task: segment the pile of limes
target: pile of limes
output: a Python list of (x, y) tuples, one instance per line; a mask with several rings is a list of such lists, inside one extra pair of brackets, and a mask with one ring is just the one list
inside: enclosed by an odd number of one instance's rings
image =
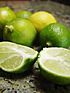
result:
[[(70, 83), (70, 50), (65, 48), (69, 48), (70, 44), (70, 32), (66, 26), (56, 21), (55, 17), (50, 13), (46, 11), (40, 11), (33, 13), (29, 11), (25, 10), (22, 10), (15, 13), (11, 8), (7, 7), (1, 7), (0, 10), (0, 46), (0, 69), (1, 69), (7, 72), (12, 73), (20, 73), (25, 71), (30, 68), (31, 68), (35, 61), (38, 63), (39, 68), (43, 76), (52, 81), (58, 84), (66, 84)], [(41, 48), (43, 48), (39, 54), (39, 56), (37, 50), (33, 49), (32, 48), (34, 48), (33, 46)], [(35, 46), (36, 42), (40, 43), (37, 46), (36, 44)], [(29, 47), (33, 47), (31, 48)], [(38, 59), (37, 57), (38, 55)], [(37, 58), (37, 61), (36, 60)]]
[(18, 11), (16, 13), (11, 9), (8, 7), (1, 7), (0, 10), (0, 38), (1, 42), (3, 39), (3, 41), (5, 40), (20, 44), (32, 47), (35, 43), (36, 42), (40, 43), (38, 45), (42, 47), (47, 46), (51, 46), (64, 47), (66, 48), (70, 46), (70, 32), (69, 32), (67, 27), (62, 24), (58, 23), (55, 18), (52, 14), (46, 11), (40, 11), (33, 13), (29, 11), (24, 10)]

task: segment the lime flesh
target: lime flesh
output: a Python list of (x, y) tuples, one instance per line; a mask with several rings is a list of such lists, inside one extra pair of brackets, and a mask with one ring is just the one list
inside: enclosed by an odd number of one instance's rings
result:
[(1, 42), (0, 45), (0, 68), (5, 71), (13, 73), (18, 73), (23, 72), (30, 68), (34, 63), (35, 58), (36, 60), (37, 55), (37, 51), (34, 50), (28, 47), (24, 46), (9, 42)]
[(38, 62), (40, 69), (41, 72), (43, 76), (47, 78), (49, 80), (57, 84), (61, 84), (61, 85), (65, 84), (69, 84), (70, 82), (70, 50), (64, 48), (60, 48), (54, 47), (56, 48), (44, 48), (40, 53), (39, 57)]

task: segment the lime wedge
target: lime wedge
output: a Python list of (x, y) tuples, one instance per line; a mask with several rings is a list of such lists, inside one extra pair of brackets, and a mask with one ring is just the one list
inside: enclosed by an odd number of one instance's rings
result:
[(35, 58), (36, 59), (38, 52), (31, 48), (17, 44), (9, 42), (0, 42), (0, 68), (5, 71), (14, 73), (18, 73), (23, 72), (30, 68), (30, 66), (31, 68), (34, 63)]
[(45, 48), (40, 52), (38, 60), (37, 59), (39, 67), (41, 72), (43, 76), (47, 78), (49, 80), (57, 84), (63, 84), (61, 85), (65, 84), (69, 84), (70, 82), (70, 50), (69, 49), (61, 48), (54, 47), (50, 48)]

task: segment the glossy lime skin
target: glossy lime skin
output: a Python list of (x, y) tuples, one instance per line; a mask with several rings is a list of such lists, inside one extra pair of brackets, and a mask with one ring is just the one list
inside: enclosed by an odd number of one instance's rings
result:
[(22, 18), (29, 19), (29, 17), (33, 14), (29, 11), (23, 10), (16, 12), (16, 16), (19, 18)]
[(66, 26), (62, 24), (58, 23), (53, 23), (47, 26), (43, 29), (42, 30), (40, 33), (40, 45), (43, 47), (47, 45), (47, 46), (51, 45), (49, 46), (62, 47), (68, 48), (70, 45), (70, 32)]
[(16, 16), (13, 10), (12, 10), (8, 7), (4, 7), (0, 8), (0, 24), (6, 25), (4, 24), (6, 24), (12, 20), (16, 18)]
[(6, 40), (14, 42), (20, 44), (28, 46), (32, 46), (37, 33), (36, 29), (35, 28), (32, 23), (28, 20), (20, 18), (18, 18), (14, 20), (10, 23), (6, 25), (4, 31), (3, 36), (4, 40)]
[(29, 20), (33, 23), (33, 25), (36, 27), (37, 31), (41, 31), (45, 26), (47, 26), (52, 23), (56, 23), (56, 20), (54, 16), (50, 13), (46, 11), (39, 11), (34, 13), (30, 16)]
[(0, 10), (0, 39), (2, 39), (3, 35), (2, 37), (3, 33), (3, 29), (6, 24), (11, 21), (15, 19), (16, 17), (16, 16), (13, 10), (8, 7), (1, 7)]

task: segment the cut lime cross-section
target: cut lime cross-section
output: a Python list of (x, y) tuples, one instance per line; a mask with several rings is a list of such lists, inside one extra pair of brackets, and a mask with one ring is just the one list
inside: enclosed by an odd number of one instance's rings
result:
[(70, 82), (70, 50), (69, 49), (61, 48), (53, 47), (55, 48), (51, 47), (53, 48), (45, 48), (40, 52), (38, 60), (39, 67), (41, 72), (43, 76), (47, 78), (49, 80), (57, 84), (69, 84)]
[(14, 73), (18, 73), (23, 72), (30, 68), (30, 66), (31, 68), (34, 63), (35, 58), (36, 59), (38, 52), (31, 48), (17, 44), (9, 42), (0, 42), (0, 68), (5, 71)]

